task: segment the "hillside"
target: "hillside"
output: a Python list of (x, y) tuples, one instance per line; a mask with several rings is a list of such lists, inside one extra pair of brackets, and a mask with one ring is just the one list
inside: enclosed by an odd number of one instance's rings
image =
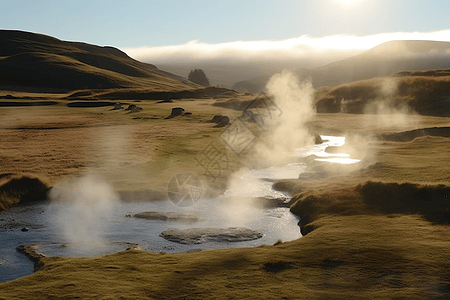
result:
[(84, 43), (63, 41), (49, 36), (27, 32), (11, 30), (0, 30), (0, 88), (14, 90), (51, 90), (55, 89), (65, 91), (84, 88), (146, 88), (163, 91), (177, 91), (199, 87), (182, 77), (160, 70), (154, 65), (140, 62), (131, 58), (119, 49), (108, 46), (103, 47)]
[(325, 87), (319, 88), (316, 92), (316, 97), (315, 101), (317, 112), (322, 113), (336, 113), (340, 112), (349, 113), (387, 114), (408, 113), (418, 113), (422, 115), (450, 117), (450, 69), (446, 70), (410, 71), (401, 72), (389, 77), (371, 79), (358, 81), (333, 87)]
[[(411, 41), (392, 41), (381, 44), (361, 54), (313, 69), (298, 69), (294, 72), (302, 79), (311, 78), (313, 84), (316, 88), (324, 86), (334, 86), (354, 81), (367, 79), (384, 76), (390, 76), (401, 71), (446, 69), (450, 67), (450, 42), (424, 41)], [(270, 76), (267, 76), (239, 82), (233, 85), (233, 89), (241, 91), (258, 92), (263, 89)]]

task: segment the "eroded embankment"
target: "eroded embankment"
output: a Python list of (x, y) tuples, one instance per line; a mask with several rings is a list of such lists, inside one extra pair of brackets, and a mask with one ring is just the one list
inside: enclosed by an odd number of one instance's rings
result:
[(308, 190), (295, 196), (290, 210), (301, 218), (299, 223), (303, 236), (316, 229), (315, 221), (322, 217), (332, 215), (340, 215), (344, 216), (355, 215), (401, 214), (410, 215), (420, 215), (429, 221), (439, 224), (450, 224), (450, 203), (449, 199), (450, 191), (450, 186), (444, 185), (425, 185), (409, 183), (392, 183), (367, 181), (356, 186), (324, 191)]
[(450, 127), (434, 127), (432, 128), (423, 128), (409, 131), (401, 132), (396, 133), (384, 134), (377, 136), (378, 139), (385, 141), (408, 142), (413, 140), (419, 137), (427, 136), (450, 137)]
[(50, 188), (45, 182), (38, 178), (34, 176), (30, 175), (22, 175), (18, 176), (12, 176), (0, 183), (0, 212), (18, 203), (24, 203), (47, 199), (47, 194)]

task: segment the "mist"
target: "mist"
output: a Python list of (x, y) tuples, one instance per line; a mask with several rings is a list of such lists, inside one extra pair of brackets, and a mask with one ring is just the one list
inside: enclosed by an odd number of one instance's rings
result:
[(393, 32), (362, 36), (340, 34), (320, 37), (314, 37), (307, 35), (281, 40), (238, 41), (214, 44), (193, 40), (183, 44), (151, 47), (147, 46), (128, 48), (122, 48), (127, 54), (137, 60), (153, 64), (163, 70), (186, 77), (191, 69), (202, 68), (206, 73), (212, 85), (221, 84), (230, 87), (237, 82), (263, 76), (269, 76), (284, 69), (295, 70), (305, 68), (315, 68), (359, 54), (385, 42), (396, 40), (423, 40), (450, 41), (450, 29), (432, 32)]
[(398, 84), (396, 78), (384, 78), (379, 86), (378, 97), (367, 103), (364, 109), (364, 114), (368, 115), (372, 115), (372, 117), (366, 118), (368, 125), (376, 128), (389, 127), (393, 128), (398, 127), (402, 127), (406, 125), (410, 125), (413, 121), (409, 116), (418, 114), (405, 102), (406, 101), (398, 96)]
[(87, 175), (82, 177), (68, 179), (59, 183), (50, 190), (49, 199), (53, 202), (57, 203), (54, 219), (55, 224), (58, 229), (67, 243), (100, 243), (104, 241), (104, 234), (108, 227), (115, 205), (119, 203), (119, 197), (111, 185), (100, 176), (96, 175)]
[(287, 161), (296, 148), (302, 147), (309, 144), (313, 144), (313, 137), (306, 127), (306, 123), (315, 115), (315, 110), (313, 106), (313, 101), (314, 89), (310, 80), (300, 81), (291, 71), (284, 71), (271, 77), (266, 86), (267, 93), (271, 96), (275, 104), (281, 113), (279, 116), (273, 114), (269, 117), (265, 118), (266, 132), (254, 147), (254, 153), (252, 156), (252, 160), (257, 162), (258, 166), (269, 166), (287, 163)]
[[(306, 127), (306, 123), (316, 114), (313, 105), (313, 99), (314, 89), (310, 81), (300, 81), (291, 71), (284, 71), (271, 77), (266, 87), (267, 94), (272, 98), (278, 113), (273, 111), (265, 116), (263, 133), (248, 154), (247, 160), (255, 170), (278, 165), (283, 167), (292, 160), (295, 149), (310, 144), (314, 144), (313, 137)], [(278, 197), (277, 192), (272, 190), (272, 182), (263, 180), (259, 177), (247, 174), (252, 170), (246, 166), (229, 176), (226, 196), (236, 199), (235, 204), (223, 209), (223, 214), (229, 217), (235, 224), (244, 225), (253, 217), (248, 208), (249, 198), (260, 197)], [(273, 195), (266, 194), (268, 190), (272, 191)]]

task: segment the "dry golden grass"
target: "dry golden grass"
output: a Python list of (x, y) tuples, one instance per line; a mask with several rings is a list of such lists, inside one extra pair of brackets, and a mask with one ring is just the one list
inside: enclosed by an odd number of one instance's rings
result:
[(340, 85), (335, 87), (324, 87), (317, 90), (315, 102), (318, 112), (325, 112), (334, 113), (343, 112), (360, 114), (365, 112), (369, 104), (373, 104), (378, 101), (383, 101), (390, 110), (407, 108), (418, 113), (424, 115), (449, 117), (449, 107), (450, 103), (448, 100), (450, 93), (449, 85), (450, 81), (449, 73), (444, 71), (438, 76), (433, 76), (433, 71), (425, 72), (405, 72), (401, 73), (396, 76), (370, 79), (358, 81)]
[[(401, 123), (386, 124), (375, 122), (377, 116), (334, 114), (320, 114), (310, 124), (311, 130), (323, 134), (352, 134), (347, 143), (358, 152), (365, 152), (362, 168), (351, 170), (338, 169), (324, 180), (283, 180), (276, 185), (296, 193), (293, 211), (303, 217), (302, 226), (310, 229), (309, 234), (296, 241), (254, 248), (217, 250), (178, 254), (161, 254), (132, 250), (95, 258), (44, 258), (42, 269), (29, 276), (0, 285), (0, 299), (58, 299), (63, 298), (102, 299), (352, 299), (402, 298), (407, 299), (444, 299), (450, 297), (450, 230), (444, 221), (433, 219), (433, 210), (440, 207), (448, 208), (444, 190), (450, 185), (449, 171), (449, 137), (422, 137), (409, 142), (386, 142), (353, 137), (355, 133), (364, 136), (436, 126), (450, 126), (447, 118), (414, 116)], [(41, 110), (33, 108), (1, 108), (1, 138), (8, 142), (1, 147), (2, 173), (32, 172), (58, 181), (68, 175), (96, 171), (106, 176), (118, 189), (135, 188), (161, 189), (171, 176), (184, 171), (202, 172), (195, 164), (194, 157), (211, 142), (220, 144), (216, 137), (222, 130), (207, 122), (215, 114), (229, 115), (231, 120), (240, 113), (229, 109), (211, 106), (213, 99), (170, 103), (136, 102), (145, 109), (139, 113), (127, 115), (125, 111), (111, 111), (107, 108), (67, 108), (64, 103)], [(421, 204), (430, 192), (425, 186), (431, 184), (437, 191), (439, 201), (430, 206)], [(190, 117), (184, 116), (166, 120), (171, 108), (178, 106), (194, 114)], [(244, 163), (235, 158), (234, 166)], [(437, 183), (447, 185), (441, 189), (436, 187)], [(398, 185), (405, 182), (413, 183), (405, 186)]]
[[(9, 107), (1, 108), (0, 134), (2, 141), (0, 148), (1, 173), (8, 174), (30, 173), (47, 178), (53, 184), (68, 176), (89, 173), (97, 173), (104, 176), (119, 190), (138, 191), (142, 190), (165, 191), (167, 182), (176, 174), (188, 170), (202, 176), (204, 170), (197, 164), (195, 157), (211, 142), (220, 149), (225, 149), (225, 145), (217, 137), (223, 129), (214, 127), (215, 124), (208, 122), (216, 114), (228, 115), (232, 119), (238, 116), (239, 112), (229, 109), (211, 106), (216, 100), (209, 99), (199, 100), (187, 99), (168, 103), (123, 101), (125, 107), (129, 104), (136, 104), (144, 109), (140, 112), (134, 113), (124, 110), (111, 110), (111, 107), (86, 108), (72, 108), (65, 106), (67, 102), (61, 100), (59, 104), (49, 107)], [(231, 164), (218, 181), (222, 186), (231, 170), (239, 166), (238, 158), (230, 151), (226, 150)], [(170, 115), (172, 107), (182, 107), (193, 115), (181, 116), (168, 120), (164, 119)], [(210, 178), (203, 176), (206, 182)]]

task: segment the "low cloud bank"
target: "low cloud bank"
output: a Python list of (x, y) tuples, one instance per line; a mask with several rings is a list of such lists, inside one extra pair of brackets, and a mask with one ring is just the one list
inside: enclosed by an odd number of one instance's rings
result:
[(308, 59), (313, 59), (314, 64), (321, 65), (321, 59), (325, 63), (348, 56), (355, 55), (385, 42), (393, 40), (421, 40), (450, 41), (450, 29), (432, 32), (405, 32), (383, 33), (365, 36), (345, 35), (334, 35), (322, 37), (313, 37), (306, 35), (294, 38), (283, 40), (239, 41), (225, 43), (211, 44), (194, 40), (182, 45), (173, 45), (153, 47), (122, 48), (126, 53), (132, 57), (141, 61), (149, 62), (157, 65), (178, 64), (209, 62), (216, 62), (220, 63), (229, 62), (234, 63), (254, 61), (272, 61), (276, 60), (283, 61), (294, 61)]

